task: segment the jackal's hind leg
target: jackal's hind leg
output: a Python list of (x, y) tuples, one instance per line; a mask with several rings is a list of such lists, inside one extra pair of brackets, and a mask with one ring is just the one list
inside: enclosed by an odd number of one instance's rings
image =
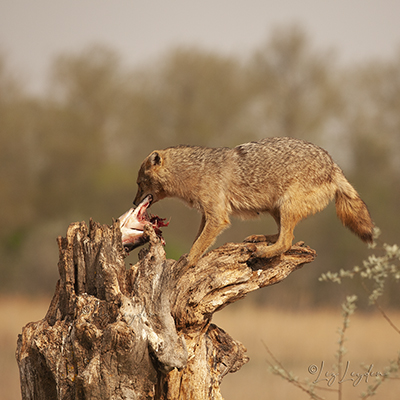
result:
[(243, 242), (252, 243), (259, 243), (263, 242), (270, 243), (276, 243), (280, 235), (280, 227), (281, 223), (280, 218), (280, 212), (277, 208), (276, 210), (270, 212), (276, 223), (278, 228), (278, 233), (273, 235), (251, 235), (245, 238)]
[(290, 249), (294, 237), (293, 232), (296, 225), (301, 220), (301, 216), (295, 215), (290, 210), (286, 210), (283, 206), (280, 211), (280, 225), (279, 234), (277, 238), (276, 242), (269, 246), (267, 244), (259, 246), (259, 250), (255, 253), (253, 257), (258, 258), (269, 258), (280, 255)]

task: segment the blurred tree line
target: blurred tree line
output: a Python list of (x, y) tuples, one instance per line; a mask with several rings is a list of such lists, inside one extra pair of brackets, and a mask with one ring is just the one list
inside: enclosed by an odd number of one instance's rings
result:
[[(36, 294), (53, 292), (57, 276), (58, 251), (55, 240), (58, 235), (65, 235), (69, 222), (92, 219), (108, 224), (129, 208), (136, 192), (136, 174), (141, 161), (154, 149), (179, 144), (192, 144), (212, 146), (231, 146), (269, 136), (293, 136), (312, 141), (328, 150), (367, 203), (375, 222), (383, 231), (382, 240), (391, 243), (399, 242), (398, 216), (400, 198), (400, 51), (388, 60), (372, 60), (361, 65), (337, 66), (333, 52), (313, 48), (312, 42), (300, 27), (291, 26), (275, 29), (264, 43), (247, 58), (228, 56), (197, 48), (175, 48), (145, 67), (129, 70), (115, 51), (103, 46), (92, 46), (79, 53), (59, 55), (52, 63), (46, 92), (39, 96), (29, 94), (8, 65), (4, 54), (0, 54), (0, 188), (1, 206), (0, 245), (0, 291)], [(316, 279), (324, 271), (351, 267), (367, 256), (369, 251), (361, 241), (341, 226), (332, 204), (327, 210), (301, 223), (295, 231), (296, 240), (303, 240), (318, 251), (318, 260), (294, 274), (277, 288), (261, 291), (254, 297), (255, 301), (298, 306), (318, 306), (327, 304), (338, 295)], [(154, 205), (150, 211), (171, 219), (170, 226), (164, 229), (168, 257), (175, 258), (188, 251), (198, 229), (200, 215), (172, 198)], [(229, 241), (239, 241), (249, 234), (276, 232), (272, 218), (265, 216), (256, 221), (236, 222), (219, 238), (216, 245)], [(393, 288), (385, 301), (392, 304), (399, 303), (398, 291)], [(126, 260), (134, 264), (137, 251)]]

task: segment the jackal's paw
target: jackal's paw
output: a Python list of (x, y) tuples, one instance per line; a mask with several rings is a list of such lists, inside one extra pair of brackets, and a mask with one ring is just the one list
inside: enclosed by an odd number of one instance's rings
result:
[(257, 245), (253, 243), (249, 242), (246, 242), (245, 248), (249, 253), (253, 253), (253, 254), (257, 252)]
[(264, 235), (251, 235), (247, 237), (243, 240), (243, 242), (248, 243), (254, 243), (265, 242), (266, 240), (266, 236)]
[(263, 242), (274, 243), (277, 241), (278, 237), (277, 233), (276, 235), (253, 235), (249, 236), (244, 239), (244, 242), (249, 243), (258, 243)]

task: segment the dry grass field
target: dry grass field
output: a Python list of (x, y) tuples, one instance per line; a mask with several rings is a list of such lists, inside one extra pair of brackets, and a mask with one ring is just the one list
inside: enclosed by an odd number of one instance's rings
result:
[[(298, 400), (306, 399), (310, 397), (280, 378), (269, 372), (267, 363), (268, 355), (262, 342), (264, 342), (284, 366), (301, 379), (315, 380), (316, 376), (308, 374), (308, 367), (314, 364), (319, 366), (324, 362), (323, 373), (332, 371), (338, 338), (337, 331), (342, 322), (340, 311), (317, 311), (293, 312), (251, 307), (251, 302), (246, 299), (228, 307), (215, 315), (214, 322), (244, 344), (248, 350), (250, 361), (237, 372), (225, 377), (222, 384), (223, 397), (227, 400), (258, 399), (270, 399), (279, 400), (296, 398)], [(20, 399), (18, 370), (14, 355), (18, 334), (26, 323), (44, 318), (50, 299), (37, 300), (18, 298), (0, 298), (0, 400), (15, 400)], [(352, 316), (346, 346), (349, 350), (344, 359), (349, 362), (349, 372), (364, 373), (360, 364), (373, 364), (373, 372), (380, 372), (388, 364), (388, 360), (395, 358), (400, 347), (400, 338), (379, 315), (357, 313)], [(394, 380), (385, 382), (373, 399), (398, 400), (400, 392), (400, 380)], [(343, 400), (351, 400), (359, 398), (360, 394), (367, 389), (368, 384), (363, 380), (354, 388), (351, 381), (346, 381), (341, 384), (343, 391)], [(319, 394), (329, 400), (338, 398), (337, 394), (322, 390)], [(400, 326), (400, 313), (391, 313), (392, 319)], [(327, 382), (323, 381), (317, 385), (324, 389), (328, 389)], [(338, 389), (339, 385), (337, 381), (332, 384), (331, 389)], [(373, 383), (373, 378), (369, 378), (369, 383)]]
[(18, 334), (22, 332), (22, 327), (29, 322), (40, 320), (44, 317), (50, 303), (51, 298), (45, 299), (30, 299), (11, 297), (0, 297), (0, 400), (16, 400), (21, 399), (18, 368), (15, 357), (15, 353)]
[[(265, 343), (277, 359), (300, 380), (315, 380), (318, 375), (312, 375), (307, 371), (310, 365), (320, 366), (323, 361), (324, 366), (318, 386), (324, 389), (315, 392), (327, 400), (338, 399), (338, 393), (332, 393), (325, 389), (339, 389), (338, 378), (329, 388), (326, 381), (322, 381), (326, 372), (332, 372), (339, 339), (338, 330), (342, 324), (341, 311), (317, 311), (293, 312), (253, 308), (247, 308), (246, 300), (232, 305), (215, 315), (214, 322), (246, 346), (250, 360), (241, 370), (225, 377), (221, 387), (224, 398), (228, 400), (257, 399), (270, 399), (279, 400), (296, 398), (297, 400), (310, 399), (308, 395), (281, 378), (270, 373), (267, 361), (270, 358), (263, 344)], [(348, 351), (343, 360), (350, 363), (347, 376), (341, 386), (344, 400), (352, 400), (360, 397), (361, 393), (367, 390), (368, 385), (374, 382), (374, 378), (369, 378), (368, 383), (363, 380), (355, 387), (346, 379), (351, 378), (350, 373), (365, 373), (360, 364), (373, 365), (372, 373), (382, 371), (389, 361), (397, 358), (397, 353), (400, 349), (400, 337), (379, 314), (362, 314), (356, 312), (351, 318), (345, 345)], [(400, 380), (390, 380), (381, 386), (374, 399), (397, 400), (400, 395)], [(390, 317), (400, 326), (400, 313), (390, 313)]]

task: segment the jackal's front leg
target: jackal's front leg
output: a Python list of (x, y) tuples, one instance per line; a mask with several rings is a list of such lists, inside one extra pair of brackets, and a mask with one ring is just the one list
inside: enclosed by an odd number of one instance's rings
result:
[[(205, 215), (203, 215), (201, 224), (198, 236), (191, 248), (188, 258), (188, 262), (190, 266), (195, 265), (206, 250), (213, 244), (217, 237), (230, 223), (228, 216), (225, 218), (215, 218)], [(201, 230), (202, 225), (203, 229)]]

